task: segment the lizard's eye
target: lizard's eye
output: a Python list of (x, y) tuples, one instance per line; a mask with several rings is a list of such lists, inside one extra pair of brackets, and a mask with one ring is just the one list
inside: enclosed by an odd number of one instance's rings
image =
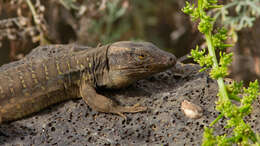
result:
[(141, 53), (131, 53), (131, 55), (135, 61), (136, 60), (138, 62), (142, 62), (147, 60), (148, 56), (147, 54)]
[(143, 54), (141, 54), (137, 57), (141, 60), (145, 59), (145, 55)]

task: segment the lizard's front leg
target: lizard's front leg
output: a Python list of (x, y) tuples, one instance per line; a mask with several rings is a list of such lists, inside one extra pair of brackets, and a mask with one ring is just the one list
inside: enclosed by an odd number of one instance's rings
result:
[(80, 86), (80, 95), (87, 104), (93, 109), (100, 112), (110, 113), (114, 113), (119, 115), (126, 119), (126, 116), (122, 113), (129, 112), (127, 113), (132, 113), (139, 112), (147, 110), (147, 107), (143, 107), (138, 104), (137, 104), (133, 106), (121, 106), (116, 103), (116, 102), (109, 98), (97, 93), (95, 89), (84, 81)]

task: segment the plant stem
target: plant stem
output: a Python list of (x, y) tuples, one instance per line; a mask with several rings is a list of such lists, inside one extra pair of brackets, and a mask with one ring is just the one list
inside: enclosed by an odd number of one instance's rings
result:
[(45, 38), (44, 33), (43, 27), (41, 27), (42, 23), (41, 25), (39, 18), (33, 5), (31, 1), (32, 0), (26, 0), (27, 4), (28, 5), (33, 17), (33, 20), (40, 33), (39, 38), (40, 44), (50, 44), (50, 42)]
[(209, 126), (211, 127), (212, 126), (221, 119), (224, 115), (222, 112), (215, 120), (211, 122)]
[(37, 14), (34, 7), (31, 2), (30, 0), (26, 0), (27, 3), (32, 13), (33, 17), (35, 23), (37, 24), (38, 20), (37, 22)]
[[(213, 60), (213, 67), (218, 67), (218, 62), (216, 57), (215, 50), (212, 44), (212, 36), (211, 32), (208, 32), (208, 34), (205, 34), (205, 37), (208, 45), (208, 49), (209, 53)], [(221, 98), (225, 100), (229, 100), (229, 99), (226, 89), (223, 78), (221, 77), (220, 76), (217, 80), (217, 81), (219, 88), (220, 98)]]

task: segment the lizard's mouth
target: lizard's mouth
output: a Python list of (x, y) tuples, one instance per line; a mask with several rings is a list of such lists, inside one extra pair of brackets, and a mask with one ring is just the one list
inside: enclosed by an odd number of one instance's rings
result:
[(166, 70), (175, 65), (175, 63), (170, 64), (170, 63), (165, 64), (163, 63), (151, 63), (149, 64), (136, 66), (134, 67), (125, 66), (121, 66), (115, 69), (115, 70), (119, 72), (123, 75), (131, 77), (142, 78), (147, 76), (152, 75), (159, 72)]

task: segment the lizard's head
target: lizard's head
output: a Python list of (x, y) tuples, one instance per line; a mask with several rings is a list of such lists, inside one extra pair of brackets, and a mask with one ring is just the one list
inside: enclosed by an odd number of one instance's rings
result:
[(119, 88), (127, 86), (136, 81), (142, 79), (151, 75), (165, 70), (169, 68), (174, 66), (176, 62), (176, 58), (175, 56), (160, 49), (151, 43), (147, 42), (139, 42), (123, 41), (121, 42), (117, 42), (112, 44), (108, 49), (107, 55), (108, 57), (108, 62), (109, 70), (108, 77), (111, 82), (106, 85), (111, 88)]

